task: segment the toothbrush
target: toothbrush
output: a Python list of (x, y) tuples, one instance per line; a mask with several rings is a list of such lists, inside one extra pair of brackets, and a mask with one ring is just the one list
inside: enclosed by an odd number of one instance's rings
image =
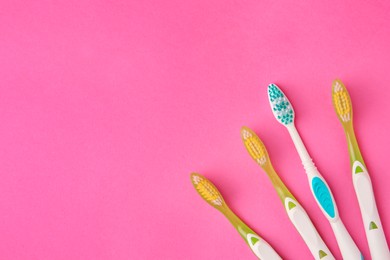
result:
[(258, 136), (253, 131), (246, 127), (241, 128), (241, 135), (245, 146), (250, 155), (263, 169), (267, 173), (283, 204), (289, 218), (307, 245), (315, 259), (335, 259), (317, 231), (315, 227), (304, 209), (291, 193), (279, 177), (275, 171), (270, 160), (268, 153), (264, 145)]
[(294, 111), (292, 105), (282, 91), (274, 84), (270, 84), (268, 87), (268, 95), (272, 111), (277, 121), (287, 128), (302, 162), (304, 168), (306, 172), (311, 190), (318, 205), (330, 223), (336, 238), (343, 258), (346, 259), (362, 259), (363, 256), (354, 242), (344, 225), (339, 215), (336, 203), (329, 187), (322, 175), (319, 172), (313, 162), (294, 124)]
[(262, 238), (258, 235), (251, 229), (238, 217), (233, 213), (224, 200), (222, 196), (218, 190), (213, 184), (210, 180), (201, 175), (196, 173), (191, 173), (191, 179), (192, 183), (199, 194), (206, 202), (218, 210), (228, 218), (231, 223), (236, 229), (249, 246), (252, 251), (259, 259), (268, 260), (278, 260), (282, 259), (272, 247)]
[(352, 170), (352, 176), (354, 188), (358, 199), (362, 217), (372, 259), (390, 259), (390, 254), (376, 204), (372, 185), (370, 177), (360, 151), (355, 135), (353, 125), (353, 118), (352, 103), (347, 90), (340, 80), (335, 80), (333, 83), (332, 97), (335, 110), (338, 117), (344, 129), (346, 135)]

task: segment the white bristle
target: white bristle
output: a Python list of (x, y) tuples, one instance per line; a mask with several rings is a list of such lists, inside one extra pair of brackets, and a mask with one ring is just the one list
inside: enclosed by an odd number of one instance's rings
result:
[(334, 86), (334, 91), (337, 92), (341, 91), (342, 89), (342, 87), (340, 83), (336, 81), (336, 82)]
[(252, 136), (252, 134), (248, 131), (244, 129), (242, 133), (243, 137), (245, 140)]
[(200, 183), (201, 179), (199, 176), (195, 175), (193, 175), (193, 181), (196, 185)]
[(216, 199), (211, 202), (216, 205), (221, 206), (222, 204), (222, 202), (220, 198)]
[(264, 165), (262, 164), (266, 163), (266, 157), (265, 156), (261, 157), (261, 158), (256, 160), (259, 164)]

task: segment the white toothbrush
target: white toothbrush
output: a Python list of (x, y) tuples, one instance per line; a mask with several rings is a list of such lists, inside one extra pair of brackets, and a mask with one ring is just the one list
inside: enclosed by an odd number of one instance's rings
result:
[(268, 87), (268, 95), (273, 114), (277, 120), (287, 128), (302, 162), (304, 168), (307, 174), (311, 190), (316, 201), (325, 216), (326, 216), (330, 223), (339, 246), (343, 259), (351, 260), (356, 259), (362, 259), (362, 255), (345, 227), (339, 215), (335, 201), (328, 185), (317, 169), (305, 147), (301, 138), (294, 124), (294, 111), (292, 105), (282, 91), (274, 84), (270, 84)]

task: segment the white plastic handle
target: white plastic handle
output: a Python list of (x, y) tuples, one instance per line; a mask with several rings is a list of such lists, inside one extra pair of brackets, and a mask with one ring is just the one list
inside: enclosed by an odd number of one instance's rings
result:
[[(355, 190), (358, 200), (360, 208), (366, 234), (372, 259), (375, 260), (390, 260), (390, 254), (386, 239), (381, 222), (377, 208), (373, 191), (371, 180), (365, 167), (358, 161), (354, 161), (352, 172), (353, 176), (353, 182)], [(363, 171), (356, 174), (356, 167), (360, 167)]]
[(312, 193), (319, 207), (330, 222), (343, 258), (344, 259), (361, 259), (361, 253), (339, 217), (337, 206), (332, 193), (327, 183), (316, 167), (307, 151), (299, 134), (294, 125), (292, 125), (287, 127), (299, 155), (308, 178)]
[(330, 189), (328, 185), (324, 179), (320, 174), (312, 162), (312, 167), (305, 167), (305, 169), (309, 169), (310, 173), (308, 173), (309, 180), (312, 192), (315, 198), (317, 203), (321, 209), (323, 213), (329, 220), (337, 241), (340, 250), (342, 255), (343, 259), (361, 259), (362, 255), (360, 251), (347, 230), (339, 216), (337, 207)]
[[(262, 260), (280, 260), (282, 259), (278, 254), (267, 242), (256, 235), (254, 234), (249, 234), (251, 233), (247, 234), (247, 240), (249, 245), (251, 249), (258, 258)], [(253, 238), (255, 238), (256, 243), (252, 244)]]
[(285, 198), (285, 208), (290, 219), (293, 224), (298, 231), (308, 247), (315, 259), (328, 260), (335, 259), (323, 240), (322, 239), (308, 215), (301, 205), (297, 201), (290, 198)]
[(346, 229), (341, 219), (339, 217), (335, 222), (331, 222), (331, 226), (336, 237), (343, 259), (354, 259), (358, 260), (363, 259), (361, 253)]

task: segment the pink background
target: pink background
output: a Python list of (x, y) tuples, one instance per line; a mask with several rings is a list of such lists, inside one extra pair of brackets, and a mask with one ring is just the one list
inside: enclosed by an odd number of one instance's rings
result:
[(356, 198), (352, 187), (346, 143), (331, 103), (331, 81), (340, 77), (349, 89), (353, 100), (356, 132), (371, 175), (384, 227), (390, 240), (390, 189), (389, 162), (390, 66), (390, 4), (386, 1), (178, 1), (99, 1), (71, 0), (67, 1), (0, 1), (0, 259), (254, 259), (253, 255), (228, 221), (199, 197), (190, 183), (189, 174), (194, 170), (210, 178), (221, 191), (231, 208), (256, 231), (270, 242), (283, 258), (290, 259), (312, 259), (308, 249), (287, 218), (278, 197), (266, 175), (249, 157), (240, 138), (240, 129), (243, 124), (254, 129), (264, 141), (281, 177), (305, 207), (336, 258), (341, 258), (332, 230), (312, 198), (300, 161), (286, 130), (275, 121), (268, 105), (266, 87), (269, 82), (278, 83), (292, 101), (297, 115), (296, 124), (313, 158), (332, 188), (342, 219), (364, 255), (370, 259)]

